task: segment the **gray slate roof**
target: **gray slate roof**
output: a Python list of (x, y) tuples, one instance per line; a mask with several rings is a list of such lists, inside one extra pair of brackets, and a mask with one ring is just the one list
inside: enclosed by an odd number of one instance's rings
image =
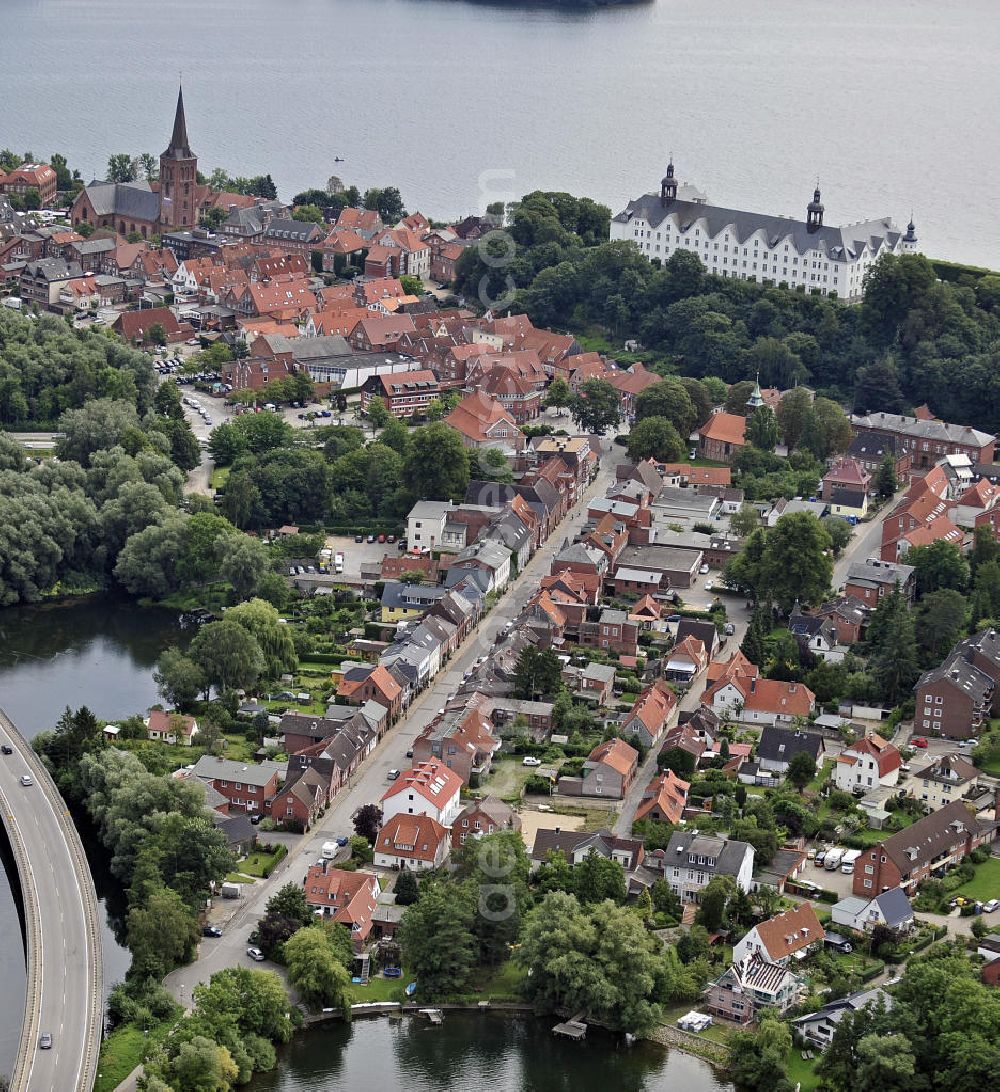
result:
[(696, 831), (676, 831), (672, 834), (664, 855), (665, 868), (671, 868), (675, 861), (687, 867), (689, 854), (715, 860), (715, 865), (697, 865), (699, 869), (710, 875), (737, 875), (748, 850), (753, 853), (752, 847), (747, 843), (735, 840), (703, 834)]
[(118, 183), (95, 181), (86, 186), (86, 192), (97, 216), (115, 215), (147, 220), (156, 220), (159, 216), (159, 195), (151, 190), (149, 184), (144, 182)]
[(730, 227), (734, 232), (736, 241), (741, 244), (759, 231), (763, 232), (769, 247), (787, 241), (800, 254), (816, 249), (823, 251), (834, 261), (853, 261), (867, 244), (877, 251), (882, 245), (895, 246), (901, 234), (888, 218), (839, 227), (824, 225), (814, 232), (809, 231), (805, 222), (786, 217), (729, 209), (696, 202), (675, 199), (663, 206), (660, 195), (650, 193), (629, 202), (627, 209), (614, 217), (615, 222), (626, 223), (638, 216), (655, 229), (669, 217), (673, 218), (681, 232), (702, 221), (709, 236), (713, 238)]
[(856, 415), (851, 418), (852, 426), (856, 429), (880, 430), (943, 443), (953, 443), (984, 447), (996, 438), (992, 435), (969, 427), (936, 420), (925, 420), (901, 415), (879, 412), (865, 415)]
[(874, 558), (869, 558), (859, 562), (852, 562), (848, 568), (847, 583), (869, 583), (873, 585), (882, 585), (892, 587), (897, 581), (904, 587), (915, 571), (914, 566), (884, 561)]
[(815, 734), (766, 725), (763, 729), (757, 748), (758, 758), (777, 762), (790, 762), (794, 755), (804, 751), (818, 761), (822, 745), (822, 737)]
[(893, 928), (913, 919), (913, 910), (905, 893), (899, 888), (894, 888), (877, 895), (874, 900), (878, 905), (885, 920), (887, 927)]

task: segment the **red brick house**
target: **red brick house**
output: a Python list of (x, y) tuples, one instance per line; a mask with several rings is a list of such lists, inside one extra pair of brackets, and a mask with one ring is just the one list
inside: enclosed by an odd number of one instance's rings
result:
[[(439, 397), (441, 392), (438, 380), (432, 371), (423, 369), (414, 371), (375, 375), (368, 378), (362, 388), (361, 395), (362, 412), (366, 412), (372, 400), (377, 397), (382, 399), (390, 414), (398, 418), (405, 418), (424, 414), (428, 405)], [(373, 320), (366, 320), (358, 323), (356, 330)]]
[(372, 314), (357, 324), (351, 336), (351, 344), (355, 350), (365, 352), (378, 351), (385, 352), (398, 351), (401, 340), (406, 336), (415, 334), (416, 330), (412, 317), (407, 314), (377, 315)]
[(268, 809), (271, 818), (278, 822), (297, 826), (303, 831), (309, 831), (330, 802), (330, 777), (324, 775), (315, 767), (305, 767), (297, 770), (294, 778), (291, 774), (283, 787), (276, 793)]
[(522, 828), (520, 818), (511, 807), (495, 796), (488, 796), (481, 799), (472, 799), (457, 816), (451, 828), (452, 849), (457, 849), (469, 839), (509, 830), (518, 831)]
[(667, 769), (652, 780), (644, 791), (642, 800), (637, 808), (635, 816), (636, 821), (647, 819), (678, 825), (682, 817), (690, 784), (680, 778), (671, 770)]
[(852, 889), (854, 894), (871, 896), (899, 886), (908, 895), (913, 895), (918, 884), (934, 871), (959, 864), (976, 848), (990, 844), (996, 836), (997, 822), (978, 818), (962, 801), (954, 801), (866, 850), (854, 865)]
[(512, 414), (501, 402), (495, 400), (483, 391), (479, 390), (465, 396), (459, 404), (445, 417), (445, 422), (462, 436), (463, 444), (471, 448), (507, 448), (513, 451), (521, 451), (525, 445), (525, 439)]
[(844, 588), (844, 595), (870, 610), (874, 610), (885, 596), (891, 594), (898, 583), (904, 599), (912, 602), (915, 592), (915, 571), (912, 566), (877, 559), (872, 557), (859, 562), (851, 562)]
[(579, 634), (580, 644), (591, 647), (598, 647), (622, 655), (636, 656), (639, 627), (631, 621), (625, 611), (605, 607), (596, 621), (586, 621), (581, 625)]
[(37, 190), (42, 208), (49, 207), (55, 198), (57, 190), (57, 176), (55, 170), (48, 164), (25, 163), (7, 174), (0, 170), (0, 193), (8, 196), (15, 195), (22, 197), (31, 189)]
[(728, 463), (736, 453), (746, 446), (745, 432), (746, 428), (746, 420), (743, 416), (720, 412), (712, 415), (706, 423), (698, 430), (700, 455), (705, 458), (720, 462)]
[(372, 670), (364, 679), (356, 683), (342, 683), (337, 693), (352, 705), (362, 705), (369, 700), (374, 701), (388, 710), (388, 719), (390, 723), (395, 721), (400, 714), (402, 703), (402, 690), (387, 669), (379, 665)]
[(186, 340), (194, 333), (193, 328), (187, 323), (179, 323), (171, 309), (164, 307), (159, 307), (121, 313), (111, 327), (126, 341), (133, 344), (142, 344), (148, 340), (150, 330), (157, 325), (163, 328), (167, 343), (172, 344)]
[(838, 644), (851, 645), (861, 640), (863, 630), (867, 623), (868, 612), (864, 603), (855, 597), (846, 596), (823, 604), (815, 610), (816, 616), (829, 619), (835, 626)]
[(917, 682), (915, 690), (914, 730), (956, 739), (966, 739), (978, 736), (982, 728), (997, 711), (1000, 704), (1000, 692), (997, 685), (1000, 680), (1000, 633), (991, 627), (959, 642), (940, 666), (924, 673)]
[(381, 888), (377, 877), (366, 872), (350, 872), (335, 868), (324, 861), (311, 866), (303, 882), (304, 891), (308, 905), (334, 921), (347, 926), (350, 930), (355, 951), (362, 951), (371, 929), (372, 918)]
[(192, 768), (190, 776), (212, 787), (229, 801), (230, 809), (241, 809), (252, 814), (264, 813), (277, 792), (283, 769), (272, 762), (246, 764), (205, 753)]

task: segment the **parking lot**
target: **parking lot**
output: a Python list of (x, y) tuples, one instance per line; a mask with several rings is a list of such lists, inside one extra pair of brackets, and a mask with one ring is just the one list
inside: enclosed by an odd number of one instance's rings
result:
[(362, 565), (379, 565), (384, 555), (398, 556), (401, 551), (397, 550), (396, 544), (378, 543), (356, 543), (353, 536), (344, 536), (328, 535), (325, 541), (325, 546), (333, 551), (334, 555), (338, 552), (344, 553), (344, 577), (352, 579), (360, 579)]

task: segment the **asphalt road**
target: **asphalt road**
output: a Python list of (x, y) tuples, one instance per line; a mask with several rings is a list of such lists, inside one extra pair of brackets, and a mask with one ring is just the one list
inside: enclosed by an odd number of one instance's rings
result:
[[(0, 756), (0, 802), (19, 864), (28, 925), (30, 960), (22, 1050), (10, 1089), (45, 1090), (89, 1090), (93, 1087), (101, 1029), (101, 959), (96, 898), (83, 850), (62, 801), (28, 744), (0, 713), (0, 741), (14, 748), (14, 754)], [(54, 1040), (50, 1050), (38, 1049), (39, 1035), (50, 1032)], [(22, 775), (32, 776), (34, 783), (28, 787), (19, 783)]]
[[(410, 765), (406, 755), (420, 731), (445, 704), (449, 693), (458, 691), (465, 673), (480, 658), (492, 654), (498, 633), (507, 622), (515, 620), (549, 568), (552, 559), (567, 538), (572, 539), (586, 519), (586, 501), (601, 495), (614, 479), (615, 465), (625, 457), (623, 449), (606, 444), (598, 476), (575, 507), (536, 553), (479, 627), (467, 640), (425, 691), (413, 702), (406, 717), (392, 728), (335, 799), (320, 823), (294, 847), (268, 880), (255, 882), (235, 909), (220, 938), (204, 938), (196, 962), (171, 973), (165, 980), (165, 986), (178, 1001), (190, 1007), (193, 987), (229, 965), (258, 966), (245, 954), (249, 936), (264, 913), (266, 902), (277, 889), (289, 882), (301, 883), (310, 864), (320, 859), (322, 844), (333, 836), (353, 833), (351, 817), (362, 804), (378, 802), (388, 785), (387, 774), (391, 768), (403, 769)], [(226, 911), (222, 900), (216, 900), (216, 910)]]

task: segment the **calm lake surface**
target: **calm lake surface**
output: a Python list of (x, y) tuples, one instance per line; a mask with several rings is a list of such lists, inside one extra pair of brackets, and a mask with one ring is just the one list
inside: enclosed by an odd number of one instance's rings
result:
[(337, 175), (360, 186), (397, 184), (410, 208), (447, 218), (541, 187), (592, 195), (619, 210), (629, 198), (656, 187), (671, 151), (682, 180), (698, 183), (718, 205), (802, 216), (818, 175), (830, 224), (890, 214), (904, 226), (912, 208), (923, 250), (937, 256), (994, 265), (1000, 260), (1000, 224), (992, 205), (1000, 150), (996, 105), (1000, 97), (1000, 6), (993, 0), (878, 0), (768, 0), (657, 0), (636, 6), (581, 12), (448, 0), (175, 0), (167, 4), (115, 0), (3, 0), (4, 109), (0, 115), (0, 144), (47, 155), (58, 149), (87, 177), (103, 177), (110, 153), (160, 152), (169, 138), (178, 74), (183, 73), (189, 135), (204, 171), (223, 165), (232, 175), (271, 172), (283, 197)]
[[(53, 727), (65, 707), (87, 705), (100, 717), (113, 718), (144, 711), (158, 698), (151, 671), (164, 646), (185, 640), (173, 611), (140, 608), (127, 600), (103, 596), (81, 601), (0, 610), (0, 705), (27, 737)], [(18, 917), (7, 872), (16, 875), (14, 862), (5, 856), (0, 874), (0, 1030), (0, 1073), (9, 1074), (19, 1038), (24, 1002), (24, 958)], [(104, 979), (106, 992), (126, 974), (130, 956), (114, 933), (123, 911), (120, 889), (103, 864), (103, 853), (85, 824), (80, 824), (103, 914)]]
[(553, 1021), (446, 1012), (442, 1026), (434, 1027), (421, 1018), (356, 1020), (351, 1026), (333, 1024), (298, 1035), (279, 1055), (279, 1069), (254, 1079), (249, 1092), (318, 1092), (335, 1088), (366, 1092), (407, 1089), (411, 1092), (606, 1092), (712, 1092), (733, 1087), (716, 1076), (714, 1070), (701, 1060), (647, 1043), (619, 1048), (611, 1037), (594, 1030), (579, 1044), (556, 1038), (550, 1031)]

